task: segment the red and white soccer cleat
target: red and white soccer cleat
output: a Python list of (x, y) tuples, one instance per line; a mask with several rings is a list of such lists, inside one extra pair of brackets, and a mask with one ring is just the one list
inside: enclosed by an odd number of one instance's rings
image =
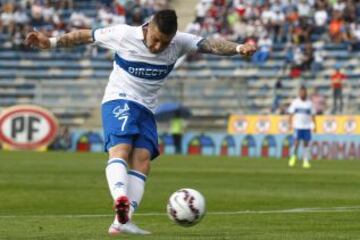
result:
[(108, 231), (109, 235), (114, 236), (121, 234), (144, 235), (152, 234), (148, 231), (144, 230), (140, 228), (130, 221), (125, 224), (111, 224)]
[(114, 236), (121, 234), (122, 231), (121, 226), (123, 225), (119, 224), (111, 224), (108, 231), (109, 235)]
[(121, 196), (116, 200), (114, 205), (114, 209), (116, 213), (117, 218), (120, 223), (123, 224), (127, 223), (129, 221), (129, 217), (130, 203), (128, 197), (124, 196)]

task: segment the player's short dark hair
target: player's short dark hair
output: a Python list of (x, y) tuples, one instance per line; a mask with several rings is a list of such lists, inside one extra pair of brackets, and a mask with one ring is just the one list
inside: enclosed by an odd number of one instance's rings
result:
[(300, 90), (305, 90), (306, 92), (307, 89), (305, 85), (301, 85), (300, 88)]
[(176, 33), (178, 26), (177, 20), (177, 16), (175, 10), (168, 9), (166, 10), (162, 10), (157, 12), (154, 16), (152, 20), (156, 25), (161, 33), (168, 35), (172, 35)]

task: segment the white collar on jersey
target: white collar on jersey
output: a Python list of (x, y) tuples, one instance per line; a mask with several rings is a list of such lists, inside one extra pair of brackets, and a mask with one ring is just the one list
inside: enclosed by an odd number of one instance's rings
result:
[(143, 27), (147, 27), (149, 23), (150, 22), (147, 22), (142, 25), (138, 27), (137, 27), (136, 31), (135, 35), (136, 33), (136, 38), (140, 40), (144, 40), (144, 38)]

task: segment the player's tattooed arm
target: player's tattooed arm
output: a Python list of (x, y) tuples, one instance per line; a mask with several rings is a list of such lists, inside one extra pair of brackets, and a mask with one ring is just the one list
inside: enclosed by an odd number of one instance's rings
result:
[(57, 47), (62, 48), (69, 48), (73, 47), (77, 45), (88, 44), (93, 42), (92, 33), (92, 31), (90, 30), (77, 30), (63, 35), (57, 38)]
[(219, 55), (231, 56), (237, 54), (236, 48), (238, 44), (229, 41), (212, 39), (203, 39), (198, 45), (198, 52)]
[(24, 42), (26, 46), (39, 49), (43, 49), (43, 50), (57, 47), (60, 48), (70, 48), (79, 45), (93, 43), (92, 30), (76, 30), (69, 33), (63, 35), (57, 38), (49, 38), (40, 32), (30, 32), (26, 37), (25, 42)]
[(203, 53), (218, 55), (228, 56), (232, 56), (238, 54), (240, 54), (244, 56), (250, 56), (256, 51), (256, 47), (252, 45), (248, 44), (240, 44), (225, 40), (213, 39), (205, 39), (198, 43), (198, 52)]

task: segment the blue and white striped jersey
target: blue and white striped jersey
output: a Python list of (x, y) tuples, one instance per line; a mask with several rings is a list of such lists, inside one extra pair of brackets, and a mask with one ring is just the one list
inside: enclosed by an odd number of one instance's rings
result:
[(293, 128), (296, 129), (312, 129), (314, 124), (312, 120), (312, 116), (315, 115), (315, 111), (312, 102), (308, 99), (304, 101), (300, 98), (295, 98), (297, 99), (293, 100), (288, 110), (289, 114), (293, 114), (294, 115), (293, 120)]
[(168, 47), (160, 53), (156, 54), (151, 53), (145, 45), (142, 26), (136, 27), (125, 25), (119, 25), (106, 28), (93, 30), (93, 37), (96, 45), (115, 51), (115, 56), (113, 66), (113, 70), (110, 75), (108, 84), (104, 93), (103, 103), (109, 101), (117, 99), (125, 99), (137, 102), (154, 112), (157, 104), (158, 92), (167, 77), (173, 68), (177, 59), (187, 53), (197, 50), (197, 44), (203, 39), (198, 36), (181, 32), (177, 32)]

